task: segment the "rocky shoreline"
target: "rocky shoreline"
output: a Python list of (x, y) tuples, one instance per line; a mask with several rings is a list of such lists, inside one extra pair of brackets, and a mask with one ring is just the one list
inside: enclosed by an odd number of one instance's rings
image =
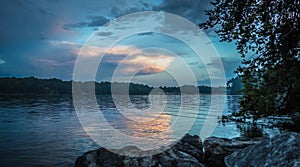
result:
[(181, 139), (178, 143), (166, 151), (156, 155), (141, 157), (128, 157), (116, 154), (106, 150), (103, 148), (85, 153), (76, 159), (75, 167), (106, 167), (115, 166), (138, 167), (149, 167), (151, 166), (156, 167), (183, 166), (200, 167), (204, 166), (211, 167), (236, 166), (300, 166), (300, 133), (287, 132), (276, 136), (270, 139), (268, 138), (248, 138), (240, 137), (231, 139), (212, 137), (210, 137), (203, 141), (197, 136), (192, 136), (188, 134)]

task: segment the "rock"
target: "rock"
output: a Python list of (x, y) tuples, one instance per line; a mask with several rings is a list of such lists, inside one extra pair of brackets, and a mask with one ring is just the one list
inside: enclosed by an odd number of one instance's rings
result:
[(205, 152), (205, 158), (203, 163), (205, 163), (207, 167), (208, 166), (215, 167), (215, 166), (222, 167), (226, 166), (224, 161), (224, 157), (225, 157), (236, 151), (246, 147), (250, 145), (253, 145), (261, 142), (263, 138), (248, 138), (240, 137), (231, 139), (214, 137), (209, 137), (204, 141), (203, 145)]
[(116, 166), (123, 166), (122, 162), (123, 158), (123, 157), (120, 156), (104, 149), (102, 148), (97, 151), (91, 151), (86, 153), (78, 158), (77, 159), (75, 163), (75, 166), (82, 167), (97, 167), (101, 166), (105, 167)]
[[(263, 138), (244, 138), (242, 137), (230, 139), (213, 137), (208, 138), (202, 143), (199, 137), (197, 136), (186, 135), (176, 144), (168, 150), (156, 155), (140, 157), (134, 157), (122, 156), (108, 151), (103, 148), (93, 151), (88, 152), (81, 156), (76, 160), (75, 167), (125, 166), (126, 167), (146, 167), (151, 166), (155, 167), (174, 166), (190, 166), (194, 167), (203, 166), (213, 167), (232, 166), (300, 166), (300, 135), (297, 133), (285, 133), (287, 134), (282, 134), (271, 139)], [(141, 155), (143, 155), (139, 149), (133, 146), (122, 148), (123, 153), (135, 153)]]
[[(162, 152), (162, 153), (151, 156), (139, 157), (131, 157), (119, 155), (106, 150), (103, 148), (93, 151), (88, 152), (81, 156), (76, 160), (75, 167), (97, 167), (115, 166), (138, 167), (146, 167), (151, 166), (155, 167), (172, 166), (181, 166), (200, 167), (205, 166), (201, 163), (204, 157), (202, 143), (198, 136), (192, 136), (188, 134), (182, 138), (178, 143), (166, 151)], [(121, 150), (124, 150), (124, 152), (133, 151), (139, 152), (138, 148), (134, 147), (127, 147)]]
[(282, 134), (276, 136), (271, 139), (265, 139), (260, 143), (255, 145), (249, 146), (241, 150), (235, 152), (225, 158), (225, 164), (230, 167), (247, 166), (288, 166), (293, 167), (300, 166), (300, 133), (289, 132)]

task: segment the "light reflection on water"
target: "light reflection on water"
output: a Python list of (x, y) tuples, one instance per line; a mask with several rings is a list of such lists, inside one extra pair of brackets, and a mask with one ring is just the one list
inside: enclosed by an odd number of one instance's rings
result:
[[(89, 138), (82, 128), (73, 107), (71, 96), (36, 96), (32, 97), (18, 96), (5, 96), (1, 95), (0, 100), (0, 167), (13, 166), (73, 166), (77, 157), (89, 150), (97, 149), (99, 146)], [(180, 96), (167, 96), (166, 110), (162, 113), (153, 113), (142, 118), (146, 121), (135, 122), (125, 117), (116, 110), (111, 97), (107, 96), (98, 96), (97, 99), (99, 107), (105, 118), (113, 127), (126, 134), (137, 137), (150, 136), (154, 138), (163, 138), (162, 142), (167, 142), (172, 139), (172, 134), (177, 132), (170, 128), (171, 124), (177, 116), (180, 103)], [(204, 95), (200, 97), (200, 107), (194, 124), (189, 133), (199, 135), (210, 104), (211, 98), (219, 99), (222, 102), (223, 97), (217, 96)], [(225, 125), (219, 124), (213, 133), (214, 136), (233, 138), (241, 134), (234, 123), (230, 122)], [(226, 104), (223, 114), (229, 114), (233, 111), (238, 111), (238, 96), (226, 96)], [(149, 102), (147, 96), (133, 96), (131, 100), (137, 108), (144, 109), (149, 107)], [(193, 111), (190, 111), (183, 116), (187, 121), (193, 118)], [(218, 110), (218, 103), (211, 107), (211, 110)], [(189, 105), (188, 101), (193, 99), (186, 99), (184, 105)], [(216, 117), (213, 113), (210, 117)]]

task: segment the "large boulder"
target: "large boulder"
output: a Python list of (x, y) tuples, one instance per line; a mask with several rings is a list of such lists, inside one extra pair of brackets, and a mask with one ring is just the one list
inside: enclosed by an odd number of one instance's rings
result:
[(252, 145), (257, 144), (261, 142), (263, 138), (249, 138), (239, 137), (231, 139), (214, 137), (209, 137), (204, 141), (203, 145), (205, 152), (205, 156), (204, 162), (206, 166), (211, 167), (225, 167), (224, 157), (225, 157), (236, 151), (240, 150), (250, 145)]
[[(235, 166), (300, 166), (300, 135), (297, 133), (291, 133), (291, 132), (276, 136), (272, 139), (262, 138), (246, 138), (240, 137), (231, 139), (212, 137), (207, 138), (203, 143), (203, 144), (198, 136), (187, 135), (183, 138), (175, 145), (166, 151), (152, 156), (136, 157), (122, 156), (108, 151), (103, 148), (93, 151), (88, 152), (81, 156), (76, 160), (75, 167), (122, 166), (135, 167), (158, 166), (162, 167), (167, 166), (190, 166), (194, 167), (203, 166), (212, 167)], [(137, 147), (127, 147), (123, 149), (123, 154), (129, 153), (142, 153)]]
[(270, 139), (266, 139), (262, 140), (259, 144), (249, 146), (241, 150), (235, 152), (225, 158), (225, 164), (230, 167), (251, 166), (280, 166), (285, 166), (296, 167), (300, 166), (300, 134), (298, 133), (289, 132), (282, 134), (278, 135)]
[[(187, 135), (181, 139), (178, 143), (171, 148), (166, 151), (162, 152), (162, 153), (151, 156), (139, 157), (131, 157), (119, 155), (106, 150), (103, 148), (93, 151), (88, 152), (81, 156), (76, 160), (75, 167), (97, 167), (104, 166), (102, 167), (119, 166), (137, 167), (160, 166), (185, 166), (198, 167), (205, 166), (201, 163), (204, 159), (202, 143), (198, 136)], [(128, 147), (123, 149), (125, 152), (130, 151), (134, 151), (138, 152), (138, 148), (134, 147)]]

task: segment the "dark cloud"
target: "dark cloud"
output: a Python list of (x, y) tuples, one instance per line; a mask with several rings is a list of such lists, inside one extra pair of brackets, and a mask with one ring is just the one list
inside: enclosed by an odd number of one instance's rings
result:
[(111, 12), (112, 16), (117, 17), (118, 17), (128, 14), (132, 13), (137, 12), (143, 11), (143, 9), (134, 7), (126, 8), (125, 11), (123, 7), (123, 9), (119, 7), (115, 6), (111, 9)]
[(198, 62), (193, 62), (187, 63), (190, 65), (197, 65), (201, 63), (197, 61)]
[(96, 34), (96, 35), (101, 36), (109, 36), (113, 34), (112, 32), (99, 32), (97, 33)]
[(160, 4), (152, 7), (152, 10), (159, 11), (163, 11), (171, 13), (176, 14), (190, 20), (191, 21), (196, 24), (197, 24), (205, 20), (206, 18), (205, 14), (204, 16), (204, 11), (210, 8), (210, 0), (162, 0), (164, 1)]
[(24, 1), (20, 0), (16, 1), (4, 0), (0, 0), (0, 18), (1, 22), (0, 31), (0, 44), (3, 48), (8, 46), (20, 44), (21, 45), (30, 41), (35, 40), (39, 40), (41, 37), (40, 33), (44, 33), (43, 38), (46, 38), (46, 34), (50, 36), (52, 32), (53, 22), (52, 22), (55, 18), (55, 16), (51, 10), (47, 8), (47, 4), (39, 1), (39, 3), (34, 3), (30, 1)]
[(89, 17), (90, 21), (88, 22), (86, 22), (86, 26), (91, 27), (96, 27), (101, 26), (109, 21), (110, 20), (103, 16), (91, 16)]
[(95, 28), (99, 27), (103, 25), (109, 21), (109, 19), (103, 16), (89, 16), (87, 21), (83, 21), (78, 23), (72, 24), (65, 24), (64, 27), (65, 29), (76, 28), (90, 27)]
[[(135, 6), (131, 6), (123, 7), (129, 5), (124, 2), (120, 2), (120, 4), (116, 4), (111, 8), (110, 13), (110, 17), (116, 18), (124, 15), (137, 12), (153, 10), (156, 11), (163, 11), (171, 13), (176, 14), (190, 20), (191, 21), (196, 24), (205, 21), (206, 17), (204, 14), (204, 10), (210, 9), (209, 0), (163, 0), (160, 4), (156, 5), (140, 0)], [(66, 24), (64, 26), (65, 29), (77, 28), (90, 27), (95, 28), (101, 26), (109, 21), (108, 16), (104, 16), (98, 15), (100, 16), (88, 16), (87, 20), (76, 23)]]
[(142, 36), (149, 35), (153, 35), (153, 32), (142, 32), (144, 33), (139, 33), (136, 35)]

